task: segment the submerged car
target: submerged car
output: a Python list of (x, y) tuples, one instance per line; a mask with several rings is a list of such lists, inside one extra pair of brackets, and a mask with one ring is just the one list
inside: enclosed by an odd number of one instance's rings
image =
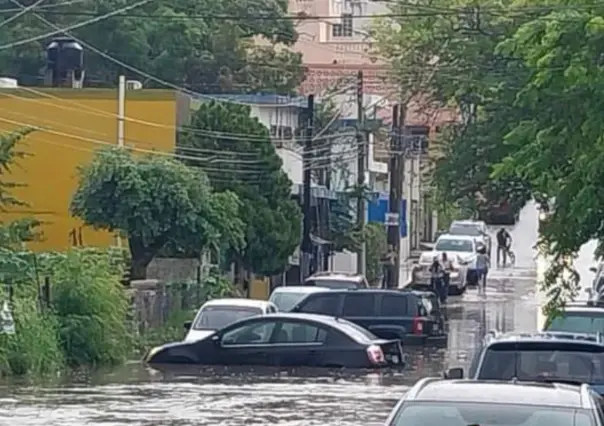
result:
[(186, 365), (257, 366), (355, 368), (404, 367), (404, 357), (400, 340), (387, 340), (381, 339), (359, 326), (343, 319), (321, 315), (277, 313), (275, 314), (245, 319), (230, 325), (201, 340), (193, 342), (176, 342), (151, 349), (145, 358), (147, 363), (160, 369), (162, 365)]
[(202, 305), (193, 321), (184, 323), (184, 327), (188, 331), (184, 341), (194, 341), (202, 339), (214, 333), (216, 330), (221, 329), (230, 324), (242, 319), (255, 316), (275, 313), (279, 310), (273, 303), (261, 300), (237, 298), (212, 299)]
[(424, 378), (417, 382), (410, 390), (405, 393), (392, 411), (385, 424), (387, 426), (604, 426), (602, 414), (603, 399), (587, 385), (575, 385), (552, 383), (541, 383), (513, 381), (509, 382), (456, 380), (448, 381), (435, 378)]
[(288, 312), (298, 304), (303, 299), (309, 294), (317, 292), (328, 291), (330, 288), (313, 286), (282, 286), (274, 289), (270, 297), (269, 301), (275, 305), (279, 311)]

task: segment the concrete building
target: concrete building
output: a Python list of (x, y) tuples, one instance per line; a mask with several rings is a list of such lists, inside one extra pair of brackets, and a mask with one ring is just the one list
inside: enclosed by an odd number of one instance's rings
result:
[[(17, 219), (31, 217), (41, 220), (42, 241), (27, 244), (33, 251), (64, 250), (74, 245), (109, 246), (115, 243), (113, 234), (87, 227), (69, 213), (70, 200), (78, 184), (78, 167), (90, 162), (95, 150), (111, 144), (117, 144), (117, 90), (104, 89), (40, 88), (23, 88), (0, 89), (0, 132), (8, 132), (27, 127), (36, 127), (36, 131), (27, 136), (17, 148), (27, 153), (10, 172), (10, 180), (24, 185), (13, 189), (13, 195), (28, 205), (12, 208), (0, 213), (0, 220), (8, 222)], [(176, 139), (176, 93), (172, 90), (145, 90), (128, 91), (126, 113), (129, 118), (139, 121), (125, 124), (125, 144), (143, 150), (174, 151)], [(155, 124), (147, 126), (144, 122)]]

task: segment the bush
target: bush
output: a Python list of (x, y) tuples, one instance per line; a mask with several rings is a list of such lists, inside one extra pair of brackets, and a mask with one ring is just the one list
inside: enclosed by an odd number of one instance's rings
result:
[(115, 253), (109, 251), (86, 249), (75, 249), (65, 253), (54, 253), (46, 255), (42, 265), (52, 284), (51, 308), (57, 318), (59, 338), (67, 364), (71, 366), (92, 365), (112, 365), (124, 362), (131, 352), (131, 336), (127, 329), (128, 301), (121, 284), (123, 265), (116, 261)]

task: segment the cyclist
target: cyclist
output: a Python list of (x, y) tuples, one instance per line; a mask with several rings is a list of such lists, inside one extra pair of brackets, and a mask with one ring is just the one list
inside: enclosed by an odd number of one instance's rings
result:
[[(512, 238), (505, 228), (501, 228), (496, 235), (497, 243), (497, 265), (501, 265), (505, 266), (507, 262), (507, 256), (512, 244)], [(500, 263), (501, 255), (502, 257), (503, 263)]]

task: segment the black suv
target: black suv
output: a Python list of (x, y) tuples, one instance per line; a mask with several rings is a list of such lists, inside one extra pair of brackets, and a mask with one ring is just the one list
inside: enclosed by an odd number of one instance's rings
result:
[[(577, 333), (551, 332), (529, 333), (512, 333), (500, 334), (490, 331), (474, 356), (468, 375), (469, 379), (506, 381), (510, 380), (576, 383), (588, 383), (599, 393), (604, 392), (604, 345), (600, 335)], [(464, 373), (462, 368), (454, 368), (445, 373), (445, 377), (451, 379), (463, 378)]]
[(447, 336), (444, 327), (444, 319), (437, 300), (432, 293), (409, 291), (369, 289), (350, 289), (348, 290), (334, 290), (309, 294), (293, 308), (292, 312), (312, 313), (340, 317), (356, 323), (370, 331), (377, 336), (386, 339), (400, 339), (407, 344), (446, 344)]

